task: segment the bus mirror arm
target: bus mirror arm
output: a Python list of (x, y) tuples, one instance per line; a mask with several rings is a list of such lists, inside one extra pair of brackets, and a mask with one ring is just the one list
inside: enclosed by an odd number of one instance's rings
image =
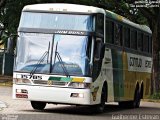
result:
[(105, 44), (103, 42), (102, 44), (100, 56), (101, 61), (104, 57), (105, 51)]

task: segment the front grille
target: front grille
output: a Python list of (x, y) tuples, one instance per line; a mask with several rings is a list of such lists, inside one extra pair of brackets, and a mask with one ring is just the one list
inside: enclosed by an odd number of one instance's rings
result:
[(60, 86), (64, 86), (68, 84), (68, 82), (62, 82), (56, 81), (52, 81), (52, 85)]
[(43, 80), (34, 80), (33, 83), (36, 84), (40, 84), (47, 85), (47, 82), (49, 81)]
[(68, 82), (55, 81), (51, 80), (34, 80), (33, 83), (36, 84), (43, 85), (47, 85), (60, 86), (64, 86), (68, 84)]

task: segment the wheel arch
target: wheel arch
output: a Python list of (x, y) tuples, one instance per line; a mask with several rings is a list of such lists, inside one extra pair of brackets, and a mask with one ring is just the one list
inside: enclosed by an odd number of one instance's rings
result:
[(140, 85), (139, 81), (136, 81), (135, 88), (134, 90), (138, 89), (139, 90), (140, 89)]
[(135, 87), (136, 88), (132, 90), (134, 90), (134, 95), (133, 93), (134, 96), (132, 97), (135, 97), (136, 91), (137, 89), (139, 92), (140, 88), (140, 84), (139, 81), (136, 81)]

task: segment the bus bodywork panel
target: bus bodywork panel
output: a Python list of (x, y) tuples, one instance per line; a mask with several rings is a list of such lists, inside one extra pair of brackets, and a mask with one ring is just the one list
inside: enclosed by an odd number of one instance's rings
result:
[[(70, 104), (74, 104), (89, 105), (91, 104), (90, 99), (90, 90), (88, 89), (75, 89), (69, 88), (53, 87), (36, 86), (22, 85), (15, 85), (14, 83), (13, 88), (13, 98), (15, 99), (19, 99), (15, 96), (19, 93), (15, 93), (17, 89), (21, 90), (24, 89), (28, 91), (27, 96), (28, 94), (28, 98), (24, 98), (27, 100), (32, 101), (40, 101), (53, 103)], [(71, 93), (72, 94), (75, 93), (79, 93), (83, 94), (83, 97), (71, 97)], [(22, 99), (21, 97), (20, 99)]]
[[(139, 90), (140, 92), (142, 88), (143, 96), (143, 98), (147, 98), (150, 94), (151, 80), (151, 71), (152, 61), (151, 57), (147, 57), (143, 55), (138, 55), (134, 54), (124, 51), (117, 50), (113, 49), (106, 48), (105, 55), (101, 71), (103, 71), (101, 73), (97, 79), (94, 84), (99, 84), (103, 85), (103, 81), (107, 81), (107, 89), (108, 99), (107, 97), (108, 102), (113, 101), (117, 102), (122, 101), (130, 101), (134, 99), (135, 89), (136, 89), (136, 85), (139, 85)], [(101, 88), (100, 91), (98, 92), (99, 96), (101, 92)]]
[(143, 85), (143, 94), (145, 98), (149, 96), (150, 95), (150, 91), (151, 73), (151, 66), (146, 64), (148, 63), (151, 64), (151, 57), (146, 57), (142, 55), (137, 55), (130, 53), (119, 51), (112, 50), (113, 68), (113, 73), (114, 89), (115, 101), (128, 100), (133, 100), (136, 87), (137, 83), (139, 86), (139, 91), (141, 88), (142, 83)]

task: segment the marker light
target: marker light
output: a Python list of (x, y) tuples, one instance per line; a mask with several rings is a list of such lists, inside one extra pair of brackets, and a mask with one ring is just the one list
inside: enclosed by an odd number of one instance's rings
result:
[(70, 97), (74, 97), (79, 98), (77, 97), (82, 98), (84, 97), (84, 94), (82, 93), (71, 93)]
[(28, 94), (28, 91), (25, 89), (16, 89), (16, 93), (24, 93)]
[(16, 84), (31, 84), (31, 81), (28, 79), (15, 78), (13, 78), (13, 83)]
[(90, 87), (90, 83), (81, 83), (75, 82), (71, 82), (69, 85), (69, 87), (78, 88), (89, 88)]

